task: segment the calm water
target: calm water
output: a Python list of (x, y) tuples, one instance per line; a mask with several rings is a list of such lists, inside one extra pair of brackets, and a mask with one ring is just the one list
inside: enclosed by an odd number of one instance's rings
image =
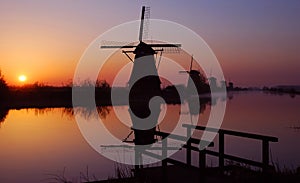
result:
[[(1, 160), (0, 169), (0, 182), (51, 182), (50, 178), (55, 178), (55, 175), (60, 175), (64, 174), (68, 179), (78, 182), (82, 173), (86, 176), (87, 166), (90, 178), (94, 176), (100, 179), (105, 179), (114, 175), (114, 162), (104, 157), (90, 147), (81, 134), (73, 115), (72, 109), (56, 108), (51, 109), (28, 109), (1, 111), (0, 118), (1, 121), (0, 126), (0, 156)], [(288, 95), (273, 95), (256, 92), (250, 92), (246, 93), (234, 93), (231, 99), (227, 101), (227, 106), (224, 121), (221, 128), (240, 131), (263, 134), (278, 137), (280, 142), (270, 144), (273, 161), (283, 166), (294, 168), (300, 166), (300, 112), (300, 96), (293, 98)], [(261, 156), (260, 142), (251, 140), (226, 138), (225, 151), (230, 154), (236, 155), (255, 160), (260, 160)], [(115, 137), (122, 139), (126, 137), (130, 131), (130, 128), (125, 126), (119, 127), (115, 126), (116, 116), (114, 111), (110, 107), (100, 109), (100, 116), (108, 129), (112, 132)], [(180, 111), (180, 105), (162, 106), (162, 109), (167, 108), (170, 114), (165, 116), (164, 121), (176, 121), (180, 113), (185, 115), (185, 119), (187, 123), (193, 122), (194, 116), (191, 116), (189, 110)], [(208, 104), (205, 109), (199, 116), (200, 119), (199, 124), (203, 124), (208, 118), (210, 111), (210, 107)], [(174, 124), (166, 123), (162, 123), (160, 127), (162, 131), (169, 131), (173, 128)], [(93, 114), (83, 110), (74, 110), (80, 113), (85, 118), (90, 119), (94, 118)], [(128, 107), (124, 106), (119, 106), (117, 110), (128, 114)], [(208, 163), (214, 164), (215, 159), (209, 159)], [(221, 99), (216, 102), (222, 102)]]

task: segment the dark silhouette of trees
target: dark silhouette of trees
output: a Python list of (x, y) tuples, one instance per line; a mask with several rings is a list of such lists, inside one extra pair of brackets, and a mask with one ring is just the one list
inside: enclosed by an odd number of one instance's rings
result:
[(101, 88), (103, 90), (110, 90), (111, 88), (111, 87), (107, 81), (105, 80), (97, 80), (96, 83), (96, 88)]
[(1, 122), (2, 124), (5, 120), (9, 110), (7, 109), (0, 109), (0, 128), (1, 126)]
[(3, 75), (2, 74), (1, 69), (0, 71), (0, 87), (1, 91), (5, 89), (8, 89), (8, 86), (5, 80)]
[(5, 80), (3, 75), (2, 74), (0, 69), (0, 103), (7, 97), (8, 91), (8, 86)]
[(8, 86), (5, 80), (3, 75), (2, 74), (0, 69), (0, 126), (1, 128), (1, 123), (4, 122), (5, 119), (8, 113), (8, 110), (3, 108), (2, 109), (4, 101), (7, 99), (8, 91)]

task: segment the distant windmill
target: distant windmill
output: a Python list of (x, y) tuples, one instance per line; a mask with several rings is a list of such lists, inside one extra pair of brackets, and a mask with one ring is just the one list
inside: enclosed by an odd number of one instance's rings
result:
[[(197, 70), (193, 70), (193, 63), (194, 59), (193, 58), (193, 54), (191, 57), (190, 67), (189, 71), (179, 71), (179, 73), (188, 73), (189, 75), (188, 83), (187, 86), (187, 90), (190, 95), (196, 95), (200, 93), (201, 91), (205, 90), (205, 79), (201, 73)], [(196, 90), (194, 89), (196, 86)]]
[(200, 72), (196, 70), (192, 70), (194, 58), (193, 60), (193, 54), (191, 57), (190, 67), (189, 71), (179, 71), (179, 73), (190, 73), (188, 74), (192, 73), (196, 73), (200, 74)]
[[(133, 62), (133, 67), (130, 78), (128, 84), (131, 89), (129, 95), (129, 102), (131, 118), (133, 123), (133, 127), (135, 134), (135, 144), (148, 144), (153, 143), (155, 127), (157, 123), (158, 118), (160, 111), (159, 103), (155, 105), (154, 109), (159, 110), (159, 111), (150, 111), (149, 106), (149, 102), (152, 97), (161, 95), (161, 88), (160, 86), (161, 82), (157, 70), (155, 63), (155, 59), (154, 55), (158, 53), (158, 52), (162, 53), (166, 49), (173, 49), (177, 50), (182, 45), (178, 44), (156, 43), (145, 43), (143, 40), (145, 30), (147, 31), (144, 26), (145, 21), (145, 17), (149, 19), (150, 8), (143, 6), (142, 11), (139, 34), (139, 43), (136, 45), (131, 44), (123, 45), (101, 45), (100, 49), (120, 48), (125, 55)], [(134, 128), (140, 125), (143, 125), (139, 119), (147, 118), (151, 114), (152, 118), (147, 125), (154, 126), (154, 128), (147, 130), (138, 130)], [(127, 54), (129, 53), (134, 54), (134, 60)], [(126, 49), (134, 48), (134, 50), (126, 50)], [(132, 114), (133, 112), (135, 116)], [(134, 117), (137, 116), (138, 118)]]

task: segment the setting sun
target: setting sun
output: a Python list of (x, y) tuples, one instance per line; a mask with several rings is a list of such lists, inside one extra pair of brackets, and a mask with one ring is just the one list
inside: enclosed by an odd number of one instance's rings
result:
[(21, 82), (25, 82), (27, 79), (28, 78), (24, 75), (20, 75), (18, 78), (19, 81)]

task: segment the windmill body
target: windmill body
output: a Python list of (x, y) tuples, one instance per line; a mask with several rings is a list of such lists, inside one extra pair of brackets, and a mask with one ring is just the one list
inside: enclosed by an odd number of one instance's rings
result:
[[(128, 83), (130, 88), (129, 99), (129, 104), (130, 108), (129, 110), (132, 121), (135, 137), (134, 141), (136, 145), (140, 145), (151, 144), (155, 142), (154, 134), (157, 124), (158, 117), (160, 113), (160, 103), (155, 103), (152, 109), (149, 108), (149, 102), (151, 98), (161, 95), (161, 89), (160, 84), (161, 84), (155, 64), (155, 60), (154, 56), (155, 52), (150, 46), (143, 42), (140, 42), (139, 44), (133, 52), (135, 55), (133, 67), (130, 78)], [(146, 126), (150, 127), (145, 130), (140, 130)], [(148, 117), (147, 121), (143, 120)]]
[[(134, 60), (133, 67), (130, 78), (128, 84), (129, 84), (129, 88), (131, 88), (131, 93), (134, 93), (136, 96), (136, 100), (139, 100), (139, 94), (148, 95), (150, 97), (154, 95), (160, 95), (161, 90), (160, 85), (161, 84), (155, 64), (155, 60), (154, 56), (155, 52), (149, 45), (141, 41), (134, 51), (135, 56)], [(145, 98), (145, 96), (142, 97)]]

